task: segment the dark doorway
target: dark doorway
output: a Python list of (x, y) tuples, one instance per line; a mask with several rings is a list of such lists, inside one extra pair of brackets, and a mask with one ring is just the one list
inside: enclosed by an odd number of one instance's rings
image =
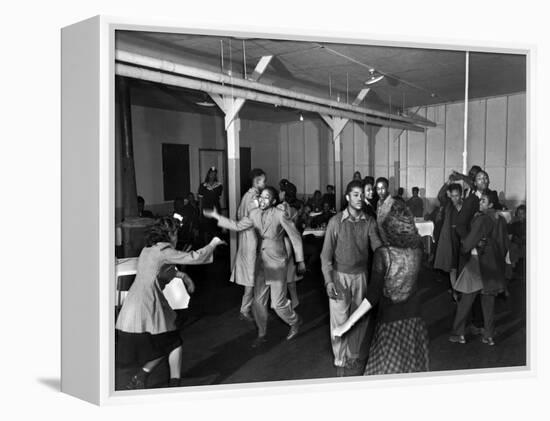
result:
[(247, 192), (250, 186), (249, 174), (251, 170), (251, 147), (240, 147), (240, 189), (241, 197)]
[(177, 197), (184, 197), (190, 190), (190, 179), (189, 156), (189, 145), (162, 143), (162, 155), (164, 194), (164, 200), (169, 201), (173, 200)]

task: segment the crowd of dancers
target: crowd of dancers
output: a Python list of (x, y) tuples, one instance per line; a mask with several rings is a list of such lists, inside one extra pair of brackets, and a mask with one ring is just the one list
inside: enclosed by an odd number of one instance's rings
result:
[[(243, 196), (234, 221), (220, 214), (218, 202), (202, 207), (202, 220), (214, 233), (220, 228), (238, 232), (238, 247), (230, 280), (244, 288), (240, 309), (240, 318), (256, 323), (257, 335), (251, 346), (257, 350), (267, 341), (269, 304), (279, 318), (290, 327), (285, 340), (292, 340), (300, 334), (302, 319), (296, 309), (300, 303), (295, 284), (308, 269), (302, 231), (311, 221), (310, 212), (314, 210), (325, 233), (319, 254), (330, 315), (330, 339), (337, 376), (420, 372), (429, 370), (428, 332), (421, 314), (421, 297), (418, 292), (418, 279), (424, 256), (424, 246), (415, 224), (415, 215), (419, 214), (418, 187), (408, 202), (389, 193), (389, 181), (385, 178), (362, 177), (357, 172), (344, 191), (344, 207), (336, 213), (333, 186), (328, 186), (325, 196), (319, 191), (306, 203), (298, 200), (294, 183), (281, 179), (279, 190), (266, 184), (266, 173), (259, 168), (250, 172), (250, 188)], [(440, 205), (430, 216), (436, 225), (434, 267), (449, 274), (450, 289), (458, 303), (450, 341), (465, 344), (467, 324), (476, 297), (480, 296), (483, 319), (482, 341), (494, 346), (494, 297), (506, 289), (504, 269), (511, 256), (518, 261), (525, 253), (525, 235), (523, 231), (523, 250), (512, 240), (502, 219), (495, 211), (501, 207), (496, 192), (489, 189), (488, 173), (475, 166), (468, 175), (453, 173), (438, 195)], [(194, 251), (178, 250), (178, 233), (182, 224), (170, 216), (157, 220), (139, 257), (136, 277), (116, 321), (116, 362), (140, 366), (127, 385), (128, 389), (143, 388), (148, 374), (164, 358), (168, 358), (170, 369), (170, 386), (180, 386), (182, 355), (182, 340), (175, 323), (176, 316), (162, 293), (164, 279), (181, 278), (190, 293), (194, 288), (193, 282), (185, 272), (174, 266), (212, 263), (215, 248), (226, 243), (214, 235), (207, 245)], [(214, 177), (209, 176), (201, 193), (206, 196), (220, 187)], [(369, 329), (374, 329), (372, 341), (366, 345), (365, 337)]]

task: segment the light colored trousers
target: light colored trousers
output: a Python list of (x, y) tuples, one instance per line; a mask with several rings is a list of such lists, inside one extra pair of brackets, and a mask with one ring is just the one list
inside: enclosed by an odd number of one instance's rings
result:
[[(367, 285), (367, 278), (366, 273), (352, 274), (347, 274), (334, 271), (333, 278), (338, 294), (338, 299), (329, 299), (330, 319), (330, 326), (331, 330), (344, 323), (359, 306), (366, 295)], [(335, 366), (344, 367), (349, 360), (356, 359), (366, 359), (366, 350), (362, 349), (362, 344), (366, 334), (368, 319), (365, 315), (345, 334), (341, 337), (331, 337), (332, 346)]]
[(268, 301), (271, 297), (271, 306), (279, 317), (287, 324), (292, 326), (298, 322), (298, 316), (292, 307), (290, 301), (287, 297), (287, 285), (286, 281), (270, 281), (267, 285), (263, 270), (260, 270), (257, 275), (254, 290), (254, 301), (252, 307), (253, 314), (258, 328), (258, 336), (265, 336), (266, 334), (268, 315)]
[(251, 310), (254, 297), (254, 288), (252, 287), (247, 286), (243, 287), (245, 288), (243, 295), (242, 300), (240, 311), (241, 313), (246, 314), (250, 312)]

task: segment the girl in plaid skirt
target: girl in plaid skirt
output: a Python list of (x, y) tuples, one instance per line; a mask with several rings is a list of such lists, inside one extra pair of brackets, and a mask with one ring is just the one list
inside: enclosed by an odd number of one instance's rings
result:
[(378, 305), (378, 323), (365, 370), (365, 375), (377, 374), (404, 373), (428, 371), (429, 364), (427, 328), (420, 314), (420, 298), (417, 292), (417, 280), (422, 258), (422, 244), (415, 225), (413, 215), (403, 202), (395, 200), (381, 227), (386, 235), (385, 244), (375, 251), (371, 280), (365, 299), (347, 321), (333, 330), (332, 334), (338, 337), (343, 335), (374, 306)]

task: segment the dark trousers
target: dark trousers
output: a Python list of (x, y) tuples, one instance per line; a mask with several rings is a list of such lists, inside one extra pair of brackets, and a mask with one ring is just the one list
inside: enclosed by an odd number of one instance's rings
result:
[(492, 337), (494, 333), (494, 312), (495, 296), (482, 294), (478, 292), (467, 294), (463, 293), (458, 303), (455, 318), (453, 325), (453, 332), (457, 335), (464, 335), (466, 324), (470, 315), (473, 304), (476, 296), (480, 295), (481, 306), (483, 315), (484, 325), (484, 337)]

